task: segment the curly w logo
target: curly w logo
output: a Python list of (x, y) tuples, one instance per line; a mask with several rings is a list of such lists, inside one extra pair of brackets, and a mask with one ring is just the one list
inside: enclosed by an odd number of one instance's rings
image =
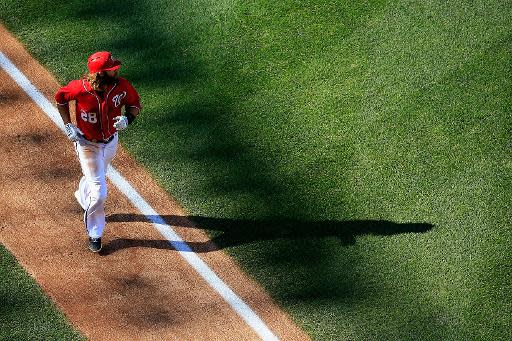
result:
[(120, 93), (114, 96), (113, 96), (112, 100), (115, 107), (118, 107), (120, 105), (123, 98), (126, 97), (126, 91), (124, 91)]

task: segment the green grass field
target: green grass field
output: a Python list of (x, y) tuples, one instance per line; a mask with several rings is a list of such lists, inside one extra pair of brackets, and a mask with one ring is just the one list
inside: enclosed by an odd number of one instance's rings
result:
[(34, 281), (17, 263), (15, 258), (0, 244), (0, 340), (83, 340), (85, 339), (72, 329), (62, 314), (58, 312), (53, 304), (42, 292), (40, 288)]
[(502, 1), (291, 1), (213, 1), (75, 0), (56, 6), (52, 1), (4, 0), (0, 4), (0, 19), (21, 39), (28, 49), (64, 83), (85, 73), (86, 56), (97, 50), (110, 50), (123, 61), (122, 74), (141, 91), (144, 113), (122, 136), (123, 144), (155, 177), (209, 231), (219, 245), (229, 252), (315, 340), (512, 340), (512, 239), (511, 202), (512, 2)]

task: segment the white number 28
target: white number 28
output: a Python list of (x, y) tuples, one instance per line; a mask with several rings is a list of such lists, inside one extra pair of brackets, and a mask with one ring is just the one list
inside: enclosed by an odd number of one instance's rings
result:
[(88, 113), (82, 110), (81, 112), (81, 116), (82, 120), (83, 120), (90, 123), (96, 123), (97, 121), (97, 114), (94, 112), (92, 112)]

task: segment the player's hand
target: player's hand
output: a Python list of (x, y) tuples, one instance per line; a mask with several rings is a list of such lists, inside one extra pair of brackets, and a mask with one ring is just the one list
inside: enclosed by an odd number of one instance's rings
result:
[(83, 134), (78, 127), (71, 123), (69, 123), (65, 125), (65, 131), (68, 137), (72, 142), (76, 142), (80, 140)]
[(117, 116), (113, 119), (116, 121), (113, 125), (118, 131), (126, 129), (128, 126), (128, 120), (126, 116)]

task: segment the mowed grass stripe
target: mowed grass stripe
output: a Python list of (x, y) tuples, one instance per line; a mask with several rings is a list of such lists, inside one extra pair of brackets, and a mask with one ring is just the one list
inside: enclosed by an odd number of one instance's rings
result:
[[(0, 5), (0, 17), (24, 42), (33, 53), (65, 83), (85, 71), (84, 59), (94, 50), (107, 49), (124, 60), (123, 72), (143, 94), (145, 113), (122, 137), (124, 144), (214, 237), (215, 242), (232, 254), (315, 339), (483, 340), (512, 338), (511, 269), (510, 173), (511, 25), (511, 4), (500, 1), (425, 1), (308, 2), (304, 1), (257, 2), (225, 1), (112, 1), (108, 8), (101, 1), (73, 2), (48, 12), (49, 1), (8, 1)], [(373, 224), (370, 220), (435, 224), (427, 233), (404, 233), (403, 224)], [(358, 221), (359, 231), (345, 221)]]

